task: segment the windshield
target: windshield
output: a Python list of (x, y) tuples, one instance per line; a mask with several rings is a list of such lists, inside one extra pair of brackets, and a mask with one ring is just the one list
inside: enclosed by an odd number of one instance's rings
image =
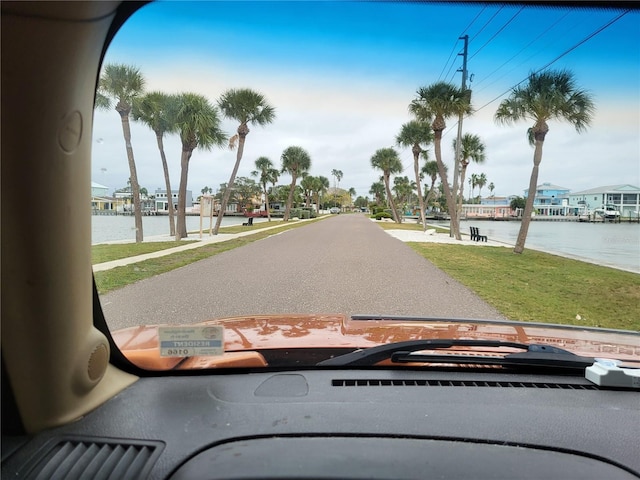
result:
[[(135, 364), (151, 369), (312, 365), (354, 350), (410, 340), (466, 339), (552, 345), (586, 357), (640, 360), (640, 87), (640, 13), (623, 9), (394, 2), (219, 2), (157, 2), (142, 7), (120, 28), (104, 57), (96, 97), (92, 157), (92, 248), (94, 275), (104, 316), (118, 346)], [(492, 355), (513, 352), (507, 346), (482, 343), (452, 348)]]

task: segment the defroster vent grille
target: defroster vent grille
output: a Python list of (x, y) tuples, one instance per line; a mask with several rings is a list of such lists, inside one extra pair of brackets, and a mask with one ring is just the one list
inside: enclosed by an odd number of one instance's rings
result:
[(383, 387), (387, 386), (394, 387), (421, 387), (486, 387), (509, 388), (558, 389), (581, 390), (595, 390), (599, 389), (595, 385), (563, 383), (533, 382), (497, 381), (443, 380), (400, 379), (399, 379), (334, 379), (331, 386), (340, 387)]
[(44, 448), (35, 460), (30, 462), (33, 466), (25, 477), (31, 480), (46, 480), (62, 479), (66, 480), (95, 479), (113, 480), (138, 479), (146, 478), (164, 446), (164, 442), (120, 439), (74, 439), (61, 439), (55, 443)]

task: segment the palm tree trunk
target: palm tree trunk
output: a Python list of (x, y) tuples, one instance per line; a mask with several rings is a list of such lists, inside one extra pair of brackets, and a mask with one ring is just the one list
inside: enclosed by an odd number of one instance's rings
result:
[(441, 179), (449, 213), (451, 218), (450, 225), (450, 236), (454, 237), (458, 240), (461, 240), (456, 217), (456, 206), (453, 202), (453, 197), (447, 180), (446, 173), (441, 157), (441, 146), (442, 130), (434, 130), (434, 147), (437, 165), (438, 165), (438, 171)]
[(284, 216), (282, 221), (288, 221), (290, 217), (290, 212), (292, 204), (294, 192), (295, 187), (297, 179), (297, 175), (293, 174), (292, 175), (292, 182), (291, 184)]
[(267, 214), (268, 221), (271, 222), (271, 218), (269, 206), (269, 200), (267, 186), (265, 181), (263, 184), (263, 187), (265, 195), (265, 207)]
[(416, 179), (417, 191), (419, 202), (420, 214), (423, 230), (426, 231), (426, 222), (425, 205), (424, 200), (422, 195), (421, 182), (419, 168), (419, 156), (421, 152), (419, 147), (413, 151), (414, 157), (414, 171)]
[(531, 175), (527, 199), (526, 198), (525, 207), (521, 224), (515, 247), (513, 252), (519, 254), (523, 252), (531, 219), (538, 179), (539, 170), (539, 166), (542, 156), (542, 150), (544, 139), (535, 141), (534, 160), (534, 164)]
[(458, 218), (461, 218), (463, 199), (463, 191), (467, 165), (463, 162), (461, 166), (460, 179), (460, 189), (458, 201)]
[(137, 173), (131, 141), (131, 134), (128, 114), (121, 114), (121, 119), (127, 155), (130, 172), (134, 211), (136, 235), (136, 243), (139, 243), (143, 241), (143, 234), (142, 213), (140, 199), (140, 189), (138, 181)]
[(161, 134), (157, 134), (157, 139), (158, 147), (160, 152), (163, 169), (164, 173), (166, 190), (167, 194), (167, 198), (169, 201), (168, 211), (170, 230), (170, 236), (173, 237), (175, 236), (175, 229), (174, 212), (172, 194), (170, 185), (170, 181), (169, 172), (163, 145), (163, 137)]
[(242, 158), (246, 136), (246, 134), (241, 134), (239, 130), (239, 137), (237, 155), (236, 161), (222, 199), (220, 210), (216, 219), (216, 223), (213, 231), (213, 235), (217, 235), (229, 200), (234, 183), (239, 167)]
[(387, 197), (390, 207), (392, 211), (392, 216), (393, 220), (397, 223), (401, 223), (401, 222), (398, 217), (396, 209), (391, 192), (389, 182), (389, 175), (385, 174), (384, 177), (385, 188), (387, 193)]
[(187, 237), (186, 220), (186, 195), (188, 174), (189, 162), (193, 151), (185, 150), (183, 149), (181, 157), (181, 175), (178, 196), (178, 207), (176, 233), (176, 241)]

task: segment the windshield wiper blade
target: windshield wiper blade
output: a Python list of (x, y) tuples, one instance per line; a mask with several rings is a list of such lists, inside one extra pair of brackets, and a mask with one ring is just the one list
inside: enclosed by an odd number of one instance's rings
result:
[[(591, 365), (596, 361), (592, 358), (581, 357), (561, 348), (539, 344), (527, 344), (494, 340), (427, 339), (390, 343), (352, 352), (341, 356), (319, 362), (317, 366), (341, 367), (348, 366), (370, 366), (387, 359), (397, 362), (453, 363), (466, 364), (488, 364), (555, 367), (564, 368), (584, 368)], [(504, 347), (520, 349), (525, 351), (520, 353), (511, 353), (501, 357), (482, 357), (466, 355), (417, 355), (410, 352), (444, 349), (459, 347)]]

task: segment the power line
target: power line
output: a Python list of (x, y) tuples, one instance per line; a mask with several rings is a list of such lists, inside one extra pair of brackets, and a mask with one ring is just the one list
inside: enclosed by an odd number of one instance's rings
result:
[[(480, 11), (461, 33), (458, 37), (462, 37), (470, 27), (471, 27), (484, 11), (488, 7), (485, 5)], [(452, 49), (446, 62), (438, 78), (438, 82), (442, 76), (442, 75), (450, 61), (453, 54), (456, 48), (459, 38), (454, 44)], [(452, 67), (450, 67), (445, 76), (446, 77), (449, 73)]]
[(565, 14), (548, 27), (535, 38), (526, 45), (514, 55), (497, 68), (492, 72), (476, 83), (476, 86), (480, 85), (481, 83), (485, 81), (513, 60), (524, 51), (541, 38), (569, 15), (570, 12), (566, 12)]
[[(599, 28), (577, 43), (569, 48), (549, 62), (532, 73), (533, 74), (539, 73), (547, 68), (557, 61), (585, 43), (592, 38), (597, 35), (616, 22), (632, 10), (626, 10)], [(508, 93), (521, 84), (528, 80), (531, 74), (529, 74), (523, 79), (499, 95), (474, 111), (477, 112), (485, 108)], [(457, 122), (447, 130), (444, 135), (448, 134), (457, 124)]]
[[(590, 34), (582, 40), (562, 53), (539, 69), (532, 73), (534, 74), (539, 73), (547, 68), (560, 59), (598, 34), (610, 26), (624, 16), (630, 12), (630, 10), (625, 10), (625, 11), (595, 31)], [(511, 87), (503, 93), (476, 110), (479, 111), (497, 100), (527, 80), (530, 76), (529, 74), (525, 78)]]
[(470, 40), (471, 41), (473, 41), (489, 24), (500, 12), (504, 7), (505, 6), (501, 6), (494, 14), (483, 26)]
[(498, 35), (521, 13), (524, 9), (526, 7), (522, 6), (500, 29), (472, 55), (469, 57), (469, 61), (470, 60), (475, 56), (485, 47)]

